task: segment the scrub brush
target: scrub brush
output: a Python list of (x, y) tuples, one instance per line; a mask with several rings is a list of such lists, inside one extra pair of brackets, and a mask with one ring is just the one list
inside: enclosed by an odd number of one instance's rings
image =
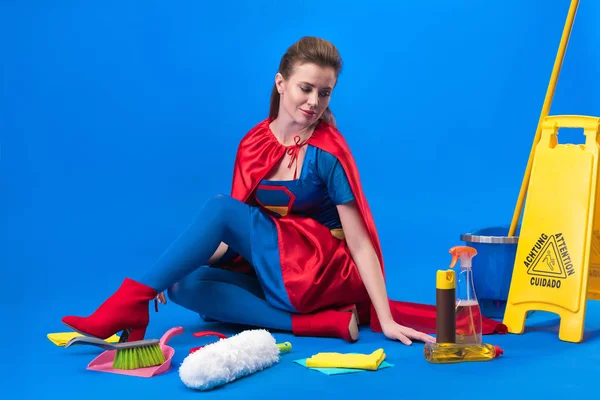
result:
[(65, 348), (75, 345), (90, 345), (99, 347), (108, 350), (116, 350), (112, 368), (116, 369), (130, 370), (155, 366), (160, 365), (166, 361), (164, 354), (157, 339), (136, 341), (113, 344), (98, 338), (86, 336), (81, 336), (71, 339), (65, 346)]

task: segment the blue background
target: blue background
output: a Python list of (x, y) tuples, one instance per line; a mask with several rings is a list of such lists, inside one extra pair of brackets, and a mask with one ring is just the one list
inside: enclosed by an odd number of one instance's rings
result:
[[(44, 335), (65, 330), (59, 319), (65, 314), (88, 314), (126, 277), (147, 268), (174, 239), (210, 195), (229, 192), (236, 146), (241, 137), (268, 114), (268, 100), (280, 57), (289, 45), (304, 35), (322, 36), (337, 45), (346, 63), (330, 105), (353, 151), (382, 240), (391, 299), (434, 303), (434, 273), (450, 263), (448, 249), (458, 243), (461, 232), (510, 222), (569, 6), (569, 1), (505, 0), (368, 2), (356, 1), (106, 1), (0, 1), (0, 124), (1, 146), (0, 251), (6, 322), (7, 372), (18, 374), (11, 387), (33, 397), (48, 394), (69, 398), (152, 392), (188, 394), (175, 373), (148, 381), (88, 372), (84, 369), (97, 349), (67, 351), (53, 346)], [(327, 377), (288, 362), (233, 385), (215, 395), (261, 393), (278, 397), (287, 389), (303, 397), (323, 393), (366, 393), (368, 387), (414, 394), (429, 390), (432, 374), (439, 373), (451, 382), (483, 369), (477, 364), (438, 369), (423, 362), (420, 343), (408, 348), (363, 330), (361, 342), (350, 350), (369, 352), (383, 345), (394, 367), (377, 373)], [(600, 26), (600, 4), (584, 0), (580, 6), (550, 114), (600, 115)], [(551, 358), (557, 348), (565, 359), (580, 363), (589, 348), (561, 343), (554, 331), (521, 336), (488, 337), (493, 343), (506, 344), (507, 357), (488, 366), (491, 375), (514, 383), (510, 390), (519, 393), (518, 385), (549, 376), (535, 362), (540, 352)], [(168, 304), (154, 318), (148, 333), (156, 337), (173, 325), (184, 325), (189, 332), (203, 329), (196, 316)], [(293, 341), (299, 359), (318, 351), (351, 351), (338, 340), (281, 337)], [(552, 368), (552, 376), (586, 376), (553, 368), (569, 368), (569, 362), (548, 358), (544, 369)], [(179, 363), (188, 348), (200, 344), (189, 336), (174, 338)], [(565, 133), (560, 140), (581, 142), (580, 132)], [(534, 370), (521, 378), (514, 372), (517, 367)], [(587, 324), (598, 324), (591, 307)], [(552, 393), (552, 388), (541, 386), (536, 394)], [(404, 380), (416, 382), (401, 389), (396, 386)], [(478, 390), (486, 390), (488, 383), (481, 379)], [(297, 378), (310, 380), (311, 385), (298, 384)]]

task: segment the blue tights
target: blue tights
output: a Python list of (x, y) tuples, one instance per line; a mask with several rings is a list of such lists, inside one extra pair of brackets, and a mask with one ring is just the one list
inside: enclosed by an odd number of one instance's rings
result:
[(190, 225), (182, 234), (160, 257), (151, 269), (138, 281), (151, 287), (160, 293), (166, 290), (171, 301), (197, 313), (219, 321), (288, 331), (292, 331), (291, 313), (274, 307), (266, 301), (260, 284), (256, 278), (232, 271), (205, 266), (221, 242), (227, 243), (230, 251), (237, 252), (252, 264), (252, 255), (250, 250), (251, 220), (249, 206), (240, 201), (224, 195), (217, 195), (205, 204)]

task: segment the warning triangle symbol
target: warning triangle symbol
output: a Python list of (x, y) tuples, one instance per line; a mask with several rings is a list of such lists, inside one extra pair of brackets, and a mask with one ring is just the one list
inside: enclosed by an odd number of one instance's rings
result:
[(555, 236), (553, 234), (547, 242), (546, 242), (534, 261), (528, 269), (528, 274), (553, 278), (561, 278), (566, 279), (567, 274), (558, 251), (558, 247)]

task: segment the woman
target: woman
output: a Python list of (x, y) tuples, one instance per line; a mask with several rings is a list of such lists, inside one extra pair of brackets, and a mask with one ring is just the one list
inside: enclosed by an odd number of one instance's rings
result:
[[(296, 335), (338, 337), (353, 342), (358, 339), (358, 322), (370, 322), (372, 329), (408, 345), (414, 340), (427, 342), (436, 340), (419, 329), (435, 332), (435, 309), (430, 306), (389, 301), (386, 293), (381, 250), (369, 207), (363, 195), (357, 170), (348, 146), (336, 128), (334, 119), (328, 105), (342, 65), (337, 49), (327, 40), (306, 36), (291, 46), (281, 60), (272, 93), (269, 118), (259, 123), (242, 139), (236, 156), (231, 196), (219, 195), (208, 201), (185, 232), (170, 246), (146, 275), (134, 280), (130, 278), (89, 317), (63, 317), (64, 324), (84, 334), (106, 338), (122, 330), (130, 331), (128, 341), (143, 339), (149, 320), (148, 302), (156, 298), (166, 304), (165, 289), (172, 301), (213, 320), (290, 331)], [(493, 321), (486, 321), (484, 334), (496, 331), (499, 325)]]

